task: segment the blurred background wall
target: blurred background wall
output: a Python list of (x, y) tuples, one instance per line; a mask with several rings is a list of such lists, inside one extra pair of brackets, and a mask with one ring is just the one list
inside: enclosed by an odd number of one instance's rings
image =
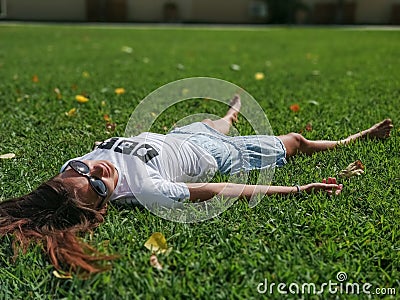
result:
[(0, 0), (0, 18), (8, 20), (50, 21), (105, 22), (159, 22), (182, 23), (219, 23), (242, 24), (368, 24), (400, 24), (400, 0)]

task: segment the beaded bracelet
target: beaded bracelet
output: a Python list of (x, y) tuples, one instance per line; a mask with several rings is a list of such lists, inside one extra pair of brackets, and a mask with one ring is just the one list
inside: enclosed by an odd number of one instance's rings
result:
[(297, 194), (301, 194), (301, 190), (299, 185), (294, 185), (297, 189)]

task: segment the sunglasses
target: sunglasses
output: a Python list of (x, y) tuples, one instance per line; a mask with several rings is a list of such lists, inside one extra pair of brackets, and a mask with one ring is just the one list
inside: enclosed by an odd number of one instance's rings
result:
[(90, 176), (90, 170), (89, 166), (84, 163), (84, 162), (76, 160), (73, 160), (68, 163), (69, 168), (70, 167), (76, 172), (80, 175), (81, 175), (87, 178), (90, 184), (90, 185), (95, 192), (104, 199), (105, 199), (108, 193), (107, 187), (106, 186), (104, 182), (100, 179), (96, 177)]

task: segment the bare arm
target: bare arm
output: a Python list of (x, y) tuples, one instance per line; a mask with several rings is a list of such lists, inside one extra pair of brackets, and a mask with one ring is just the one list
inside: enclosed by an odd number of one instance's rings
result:
[[(253, 194), (267, 195), (280, 194), (285, 195), (290, 194), (294, 194), (298, 192), (297, 187), (293, 186), (276, 186), (254, 185), (227, 183), (187, 183), (190, 193), (190, 201), (205, 201), (217, 195), (234, 198), (234, 197), (250, 199)], [(325, 179), (324, 179), (323, 183), (312, 183), (300, 186), (300, 191), (310, 193), (313, 191), (323, 190), (329, 194), (333, 193), (338, 194), (342, 191), (342, 185), (336, 183), (336, 178), (329, 178), (327, 183)]]

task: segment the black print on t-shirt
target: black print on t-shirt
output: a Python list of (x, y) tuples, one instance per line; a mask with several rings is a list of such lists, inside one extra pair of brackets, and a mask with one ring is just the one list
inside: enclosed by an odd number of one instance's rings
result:
[(146, 163), (159, 154), (153, 147), (147, 144), (142, 144), (138, 149), (137, 148), (133, 154), (132, 154), (140, 159), (145, 163)]
[[(151, 159), (159, 155), (159, 154), (151, 145), (145, 144), (140, 145), (132, 154), (132, 152), (139, 143), (127, 140), (122, 140), (114, 149), (115, 152), (130, 155), (135, 156), (142, 160), (144, 163), (148, 163)], [(117, 138), (111, 138), (110, 140), (102, 142), (98, 147), (98, 149), (103, 149), (110, 150), (119, 139)]]
[(111, 139), (107, 141), (104, 141), (96, 148), (101, 149), (111, 149), (114, 144), (115, 144), (118, 139), (119, 138), (111, 138)]
[(122, 140), (115, 148), (114, 151), (118, 153), (128, 154), (132, 154), (131, 153), (133, 150), (138, 144), (137, 142), (134, 142), (126, 140)]

